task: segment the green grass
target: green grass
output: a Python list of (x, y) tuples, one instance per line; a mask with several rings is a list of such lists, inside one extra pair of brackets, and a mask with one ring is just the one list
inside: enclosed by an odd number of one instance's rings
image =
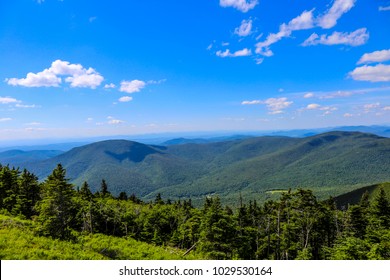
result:
[(192, 259), (202, 259), (203, 257), (198, 254), (191, 253), (183, 258), (184, 251), (169, 247), (159, 247), (129, 238), (123, 238), (108, 236), (102, 234), (84, 235), (78, 235), (74, 242), (56, 240), (48, 237), (37, 236), (34, 232), (34, 222), (20, 219), (4, 215), (0, 215), (0, 259), (3, 260), (104, 260), (114, 259), (119, 260), (167, 260)]

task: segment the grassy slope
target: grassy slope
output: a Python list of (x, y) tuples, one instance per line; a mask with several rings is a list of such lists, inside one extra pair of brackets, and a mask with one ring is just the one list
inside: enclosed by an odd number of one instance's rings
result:
[(0, 259), (4, 260), (8, 259), (21, 260), (33, 259), (46, 260), (52, 260), (56, 259), (67, 260), (91, 260), (112, 259), (135, 260), (153, 260), (202, 259), (202, 256), (192, 253), (182, 258), (184, 251), (169, 247), (164, 248), (155, 246), (129, 238), (128, 239), (115, 237), (106, 236), (101, 234), (87, 235), (78, 237), (76, 242), (72, 242), (56, 240), (50, 238), (37, 236), (34, 233), (34, 226), (33, 222), (3, 215), (0, 215)]

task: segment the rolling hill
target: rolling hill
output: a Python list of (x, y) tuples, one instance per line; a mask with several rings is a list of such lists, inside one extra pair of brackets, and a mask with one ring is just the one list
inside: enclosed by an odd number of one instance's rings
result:
[(129, 194), (134, 193), (144, 199), (152, 199), (160, 192), (164, 198), (178, 199), (191, 197), (194, 201), (203, 200), (204, 196), (218, 194), (224, 201), (237, 202), (240, 193), (244, 199), (255, 198), (262, 201), (273, 196), (279, 190), (302, 187), (313, 189), (317, 195), (324, 198), (330, 195), (339, 195), (364, 186), (390, 181), (390, 139), (367, 133), (335, 131), (304, 138), (296, 138), (276, 136), (258, 137), (228, 141), (205, 143), (186, 143), (180, 140), (178, 145), (160, 146), (147, 145), (125, 140), (113, 140), (98, 142), (73, 149), (67, 152), (48, 159), (24, 164), (24, 166), (43, 179), (60, 163), (66, 168), (68, 176), (73, 183), (80, 186), (84, 180), (89, 183), (93, 191), (99, 190), (101, 180), (105, 179), (111, 192), (116, 195), (125, 190)]

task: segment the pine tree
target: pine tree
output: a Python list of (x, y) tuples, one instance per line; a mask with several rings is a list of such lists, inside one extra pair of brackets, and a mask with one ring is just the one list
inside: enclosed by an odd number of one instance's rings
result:
[(111, 195), (111, 194), (108, 190), (108, 186), (105, 180), (106, 179), (102, 179), (101, 183), (100, 194), (102, 197), (106, 197)]
[(374, 217), (374, 218), (378, 220), (380, 225), (388, 229), (390, 228), (390, 204), (383, 186), (381, 187), (380, 187), (378, 195), (374, 198), (374, 200), (372, 204), (372, 213)]
[(53, 170), (52, 174), (48, 176), (42, 186), (42, 200), (37, 205), (36, 209), (39, 214), (37, 220), (39, 224), (39, 231), (41, 234), (55, 238), (64, 239), (70, 239), (72, 229), (76, 228), (77, 221), (75, 220), (76, 214), (75, 204), (73, 200), (75, 196), (75, 191), (72, 185), (68, 183), (68, 179), (65, 178), (66, 172), (62, 165), (58, 163), (57, 167)]
[(24, 215), (26, 218), (30, 219), (33, 215), (37, 214), (34, 208), (36, 204), (40, 199), (40, 186), (38, 182), (38, 177), (28, 171), (25, 168), (19, 177), (18, 180), (19, 191), (16, 200), (16, 204), (14, 208), (13, 212)]
[(236, 226), (234, 218), (223, 210), (219, 197), (215, 198), (207, 199), (203, 211), (204, 215), (201, 223), (200, 242), (199, 247), (200, 251), (205, 253), (209, 258), (216, 259), (231, 259), (233, 256), (233, 248), (232, 244), (234, 239)]

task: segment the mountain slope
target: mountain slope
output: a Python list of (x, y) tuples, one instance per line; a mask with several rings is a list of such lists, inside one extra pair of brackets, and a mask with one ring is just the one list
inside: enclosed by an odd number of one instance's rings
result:
[(163, 197), (175, 199), (184, 198), (201, 199), (206, 195), (219, 194), (223, 199), (238, 201), (239, 194), (246, 198), (265, 200), (277, 190), (300, 187), (313, 189), (320, 196), (338, 195), (363, 186), (390, 181), (390, 139), (371, 134), (352, 132), (331, 132), (304, 138), (275, 137), (258, 137), (229, 141), (197, 144), (193, 143), (166, 146), (153, 146), (125, 140), (114, 140), (98, 142), (77, 148), (53, 158), (23, 165), (43, 179), (60, 163), (66, 168), (68, 176), (74, 184), (80, 186), (84, 180), (89, 183), (93, 191), (99, 190), (101, 180), (105, 179), (111, 192), (116, 195), (123, 190), (129, 194), (134, 193), (143, 198), (152, 199), (157, 193), (161, 193)]

